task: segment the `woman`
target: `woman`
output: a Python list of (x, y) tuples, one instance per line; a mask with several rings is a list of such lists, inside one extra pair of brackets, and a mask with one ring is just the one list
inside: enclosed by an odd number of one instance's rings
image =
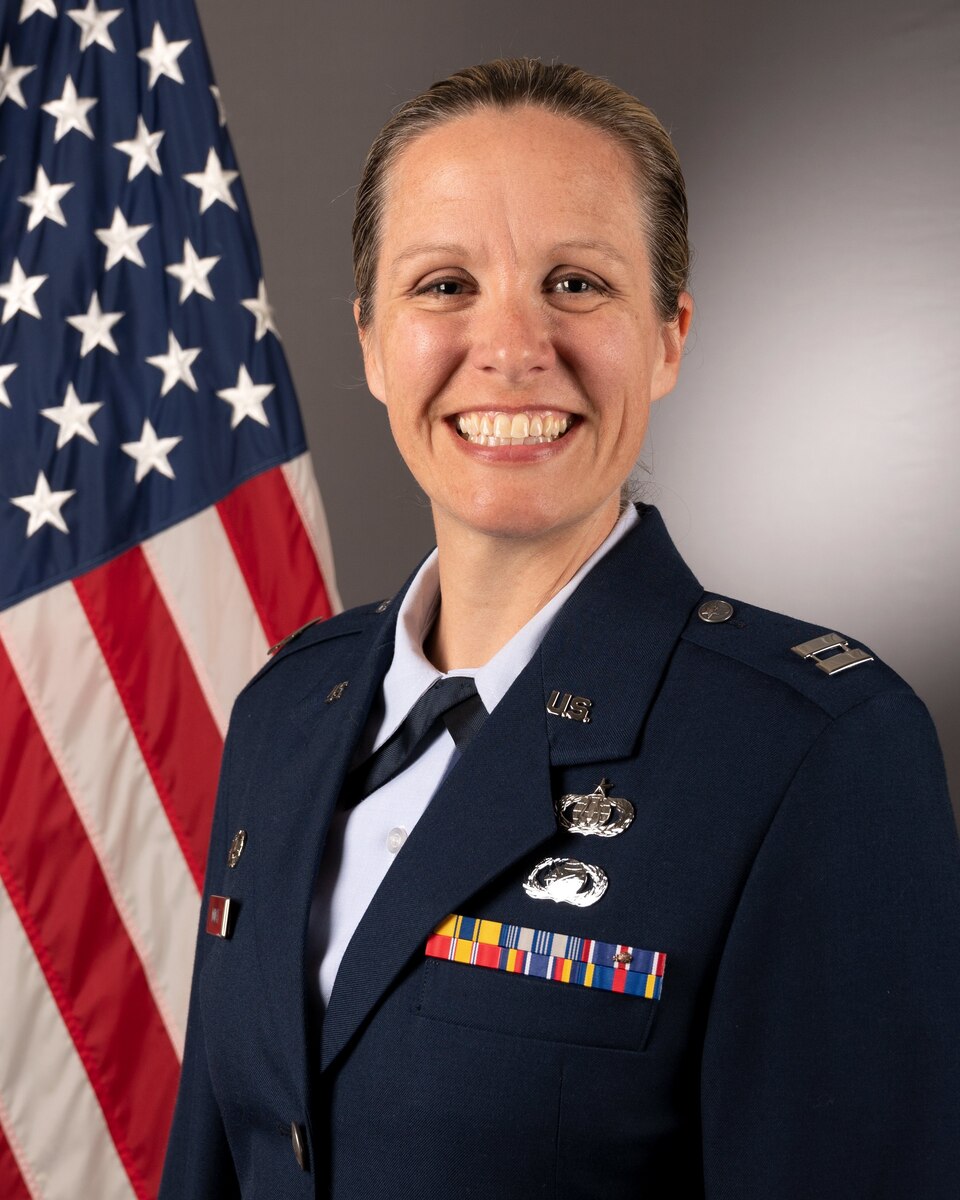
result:
[(655, 510), (619, 499), (643, 440), (650, 405), (674, 386), (691, 317), (683, 178), (667, 134), (647, 109), (612, 85), (570, 67), (510, 59), (459, 72), (401, 108), (372, 147), (356, 202), (356, 317), (370, 391), (385, 404), (398, 448), (432, 504), (438, 548), (396, 598), (297, 632), (239, 698), (231, 723), (211, 846), (184, 1069), (162, 1193), (164, 1197), (706, 1196), (711, 1198), (956, 1197), (958, 1186), (957, 1043), (960, 870), (939, 752), (925, 709), (905, 684), (864, 649), (826, 630), (706, 593), (677, 555)]

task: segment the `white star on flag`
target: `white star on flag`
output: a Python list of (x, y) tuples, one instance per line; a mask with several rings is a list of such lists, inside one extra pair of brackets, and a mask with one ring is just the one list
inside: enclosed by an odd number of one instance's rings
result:
[(180, 263), (167, 266), (166, 271), (182, 281), (179, 300), (181, 305), (194, 292), (210, 300), (214, 299), (212, 288), (207, 277), (221, 257), (215, 256), (202, 258), (198, 257), (189, 239), (184, 239), (184, 260)]
[(200, 352), (200, 348), (182, 348), (173, 332), (168, 332), (168, 349), (166, 354), (151, 356), (146, 358), (147, 363), (156, 367), (163, 372), (163, 379), (160, 396), (165, 396), (179, 381), (195, 392), (199, 390), (191, 368)]
[(21, 311), (40, 320), (41, 315), (34, 294), (47, 279), (48, 275), (26, 276), (18, 259), (14, 259), (12, 266), (11, 275), (5, 284), (0, 285), (0, 296), (5, 302), (0, 324), (5, 324)]
[(115, 148), (129, 155), (128, 181), (132, 181), (145, 167), (149, 167), (153, 172), (159, 175), (162, 173), (159, 161), (158, 152), (159, 143), (164, 138), (164, 131), (149, 132), (142, 116), (138, 116), (137, 129), (134, 138), (114, 143)]
[(70, 130), (78, 130), (90, 139), (95, 138), (86, 113), (99, 102), (96, 98), (78, 96), (72, 77), (68, 75), (65, 80), (61, 99), (51, 101), (41, 106), (43, 110), (56, 118), (56, 127), (54, 133), (54, 142), (59, 142)]
[(35, 70), (35, 66), (16, 67), (11, 60), (11, 49), (9, 43), (4, 49), (0, 64), (0, 106), (8, 99), (23, 108), (27, 107), (21, 88), (21, 83), (25, 76)]
[(248, 417), (264, 426), (270, 426), (263, 407), (263, 402), (274, 389), (274, 384), (254, 384), (245, 366), (240, 365), (236, 386), (217, 391), (216, 395), (232, 406), (231, 428), (235, 429), (243, 419)]
[(209, 89), (214, 99), (216, 105), (218, 117), (218, 123), (221, 128), (225, 127), (227, 122), (227, 117), (220, 90), (217, 85), (210, 85)]
[(269, 331), (279, 338), (279, 334), (274, 321), (274, 311), (268, 300), (264, 281), (261, 277), (258, 286), (258, 292), (256, 297), (241, 301), (242, 306), (252, 313), (256, 317), (255, 341), (261, 340)]
[(163, 32), (159, 22), (154, 22), (151, 46), (138, 52), (138, 56), (149, 64), (150, 70), (148, 89), (152, 89), (161, 76), (165, 76), (180, 84), (184, 81), (178, 61), (179, 57), (190, 44), (189, 40), (168, 42)]
[(56, 19), (57, 13), (54, 0), (22, 0), (20, 13), (18, 23), (22, 23), (35, 13), (41, 13)]
[(44, 524), (50, 524), (62, 532), (69, 533), (68, 528), (60, 510), (64, 503), (76, 494), (75, 489), (56, 492), (51, 491), (49, 484), (44, 473), (40, 470), (34, 494), (10, 498), (13, 504), (29, 514), (26, 536), (31, 538)]
[(153, 226), (149, 224), (134, 226), (129, 225), (118, 206), (114, 212), (110, 228), (95, 229), (95, 235), (107, 248), (105, 271), (109, 271), (114, 266), (125, 259), (141, 267), (146, 265), (138, 243)]
[(179, 436), (159, 438), (149, 420), (144, 420), (140, 441), (121, 444), (121, 449), (136, 460), (135, 481), (138, 485), (150, 471), (155, 470), (171, 480), (175, 477), (167, 456), (183, 440)]
[(12, 406), (6, 387), (6, 382), (17, 368), (18, 364), (14, 363), (12, 364), (0, 364), (0, 404), (9, 408)]
[(86, 314), (76, 314), (66, 318), (67, 323), (82, 333), (80, 356), (84, 357), (99, 345), (115, 355), (119, 353), (110, 330), (125, 314), (121, 312), (111, 313), (102, 312), (97, 292), (94, 291)]
[(62, 226), (67, 225), (60, 203), (64, 196), (75, 186), (73, 182), (57, 184), (51, 183), (42, 166), (38, 166), (35, 177), (34, 190), (18, 198), (20, 202), (30, 207), (31, 211), (28, 219), (27, 230), (31, 231), (45, 219), (49, 219)]
[(56, 447), (58, 451), (76, 435), (93, 444), (98, 444), (98, 440), (90, 425), (91, 417), (103, 406), (101, 402), (81, 403), (73, 386), (71, 382), (67, 387), (63, 405), (40, 409), (41, 414), (58, 425)]
[(108, 29), (109, 25), (122, 14), (123, 9), (117, 9), (100, 11), (94, 0), (89, 0), (84, 10), (69, 11), (65, 14), (76, 22), (81, 30), (80, 51), (84, 52), (93, 44), (99, 45), (114, 53), (116, 49)]
[(216, 201), (221, 201), (236, 212), (237, 205), (230, 191), (230, 186), (240, 173), (235, 170), (224, 170), (216, 152), (212, 147), (209, 151), (204, 172), (186, 173), (183, 179), (200, 190), (199, 210), (202, 215)]

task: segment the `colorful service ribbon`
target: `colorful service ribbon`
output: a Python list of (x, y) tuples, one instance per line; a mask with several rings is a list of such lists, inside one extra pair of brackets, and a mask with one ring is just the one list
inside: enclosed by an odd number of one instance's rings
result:
[(438, 925), (426, 943), (425, 956), (652, 999), (659, 999), (666, 958), (664, 953), (639, 949), (627, 945), (605, 942), (460, 915), (451, 914)]

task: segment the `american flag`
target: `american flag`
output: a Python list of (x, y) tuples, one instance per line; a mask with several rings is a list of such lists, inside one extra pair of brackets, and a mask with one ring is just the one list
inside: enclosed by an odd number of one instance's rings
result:
[(232, 700), (275, 641), (307, 620), (338, 608), (325, 522), (242, 188), (192, 0), (66, 0), (0, 0), (0, 441), (0, 1198), (156, 1196), (177, 1083), (205, 856), (220, 754)]

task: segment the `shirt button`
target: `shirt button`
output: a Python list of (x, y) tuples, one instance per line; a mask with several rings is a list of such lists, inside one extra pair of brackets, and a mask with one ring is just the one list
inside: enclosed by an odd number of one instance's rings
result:
[(398, 826), (392, 829), (387, 836), (386, 841), (386, 848), (392, 854), (396, 854), (402, 846), (408, 837), (406, 829)]

